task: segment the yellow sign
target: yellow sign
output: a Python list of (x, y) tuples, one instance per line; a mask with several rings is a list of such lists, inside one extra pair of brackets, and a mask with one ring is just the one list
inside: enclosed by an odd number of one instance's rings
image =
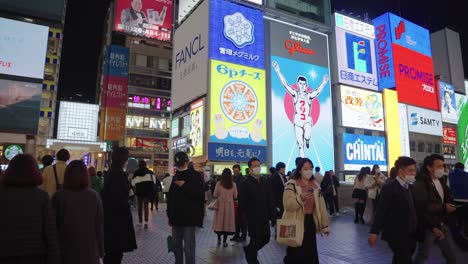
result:
[(398, 99), (397, 92), (392, 90), (387, 89), (383, 89), (383, 95), (385, 115), (385, 123), (387, 130), (387, 144), (388, 152), (387, 159), (389, 171), (393, 167), (395, 162), (401, 154), (401, 146), (400, 127), (399, 114)]
[(190, 116), (191, 128), (189, 136), (192, 141), (192, 145), (194, 149), (194, 153), (192, 153), (192, 157), (198, 157), (203, 155), (204, 135), (203, 127), (204, 123), (204, 99), (201, 99), (191, 104), (190, 109), (191, 109)]
[(266, 146), (266, 94), (265, 71), (260, 69), (234, 64), (215, 60), (211, 60), (211, 94), (210, 107), (211, 111), (210, 126), (210, 142), (225, 143), (233, 144)]

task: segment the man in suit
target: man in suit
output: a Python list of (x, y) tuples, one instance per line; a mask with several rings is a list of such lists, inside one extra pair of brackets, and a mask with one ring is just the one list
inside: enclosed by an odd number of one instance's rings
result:
[(285, 167), (286, 167), (285, 163), (281, 162), (280, 162), (276, 164), (276, 171), (275, 175), (272, 175), (272, 181), (271, 179), (272, 186), (273, 200), (277, 215), (276, 214), (277, 218), (281, 218), (282, 215), (284, 210), (283, 205), (283, 195), (285, 187), (285, 182), (286, 184), (287, 180), (285, 176)]
[(374, 221), (368, 239), (369, 246), (376, 246), (378, 235), (382, 231), (382, 240), (386, 241), (393, 252), (393, 264), (413, 264), (412, 256), (416, 247), (416, 237), (418, 222), (413, 195), (413, 188), (411, 184), (415, 182), (416, 170), (416, 161), (408, 157), (399, 157), (395, 164), (398, 171), (398, 175), (395, 181), (389, 182), (382, 187), (381, 194)]

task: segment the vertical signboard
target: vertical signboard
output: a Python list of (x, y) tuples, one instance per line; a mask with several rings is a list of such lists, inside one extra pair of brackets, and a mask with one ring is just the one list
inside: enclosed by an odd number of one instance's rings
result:
[(399, 114), (399, 108), (397, 95), (396, 91), (385, 89), (383, 92), (384, 107), (385, 115), (385, 121), (387, 130), (387, 149), (388, 153), (387, 157), (388, 167), (391, 168), (402, 152), (400, 125)]
[(468, 98), (465, 96), (458, 96), (459, 100), (457, 101), (459, 108), (459, 117), (457, 129), (458, 131), (459, 158), (460, 162), (462, 162), (468, 168)]
[(328, 39), (326, 35), (270, 20), (271, 70), (272, 142), (273, 164), (281, 161), (286, 163), (287, 167), (292, 168), (296, 157), (309, 157), (316, 165), (328, 170), (334, 168), (333, 130), (332, 117), (331, 91), (329, 77)]
[(172, 28), (173, 0), (116, 0), (116, 13), (114, 26), (114, 30), (134, 35), (166, 41), (170, 41), (171, 39)]
[(208, 42), (208, 31), (209, 25), (208, 21), (209, 15), (209, 1), (203, 1), (189, 17), (176, 31), (174, 37), (174, 47), (172, 85), (172, 104), (171, 108), (175, 110), (185, 104), (190, 102), (199, 97), (206, 94), (208, 90), (208, 51), (209, 47)]
[(218, 60), (257, 68), (264, 69), (264, 54), (263, 19), (262, 12), (259, 10), (243, 6), (226, 1), (210, 0), (210, 58)]
[(385, 126), (384, 123), (384, 116), (383, 111), (382, 96), (380, 93), (349, 87), (350, 86), (341, 85), (341, 106), (343, 126), (350, 127), (355, 127), (364, 129), (384, 131)]
[(264, 70), (213, 60), (211, 61), (211, 94), (210, 107), (211, 111), (210, 128), (210, 142), (250, 145), (266, 146), (266, 113), (265, 109), (266, 103), (265, 72)]
[(194, 151), (191, 156), (194, 157), (203, 156), (204, 136), (204, 105), (205, 99), (201, 99), (191, 104), (190, 109), (190, 115), (191, 125), (190, 138), (192, 142), (192, 146)]
[(442, 144), (456, 145), (457, 143), (457, 129), (454, 127), (444, 127), (443, 130)]
[(359, 171), (362, 167), (367, 166), (371, 167), (376, 164), (379, 165), (380, 169), (387, 172), (387, 154), (386, 141), (384, 137), (371, 136), (352, 134), (345, 133), (343, 136), (344, 170), (348, 170)]
[(455, 90), (454, 86), (444, 82), (438, 81), (439, 90), (440, 94), (440, 108), (442, 115), (442, 119), (443, 121), (448, 123), (457, 124), (458, 118), (458, 114), (455, 95)]
[(374, 40), (375, 36), (374, 31), (374, 26), (339, 14), (335, 13), (335, 29), (336, 47), (338, 70), (338, 81), (342, 83), (373, 90), (378, 90), (377, 71), (376, 66)]
[(408, 126), (407, 109), (407, 105), (399, 103), (398, 106), (398, 112), (400, 123), (400, 129), (401, 149), (401, 155), (404, 156), (410, 156), (410, 147), (409, 130)]
[(120, 141), (124, 139), (125, 129), (125, 119), (128, 96), (128, 75), (129, 53), (129, 49), (121, 46), (111, 45), (106, 49), (106, 58), (105, 73), (102, 92), (101, 109), (104, 120), (101, 120), (101, 139), (106, 140)]

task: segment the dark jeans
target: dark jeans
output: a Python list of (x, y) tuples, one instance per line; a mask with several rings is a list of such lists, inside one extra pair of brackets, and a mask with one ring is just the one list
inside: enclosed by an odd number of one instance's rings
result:
[(429, 257), (432, 248), (434, 244), (437, 244), (445, 258), (447, 264), (452, 264), (456, 263), (456, 255), (455, 257), (456, 252), (452, 245), (453, 245), (453, 240), (450, 232), (446, 226), (442, 226), (442, 231), (446, 237), (442, 240), (439, 240), (431, 230), (426, 230), (425, 237), (424, 241), (418, 243), (418, 249), (417, 254), (415, 258), (415, 264), (422, 264), (426, 262)]
[(286, 256), (284, 258), (284, 263), (289, 264), (306, 263), (315, 264), (319, 263), (317, 247), (316, 234), (316, 227), (313, 218), (312, 214), (306, 214), (304, 221), (304, 237), (303, 241), (302, 246), (298, 247), (288, 247)]
[[(195, 238), (195, 226), (173, 226), (172, 229), (173, 243), (174, 243), (173, 247), (175, 258), (175, 264), (195, 264), (195, 249), (196, 245)], [(184, 260), (184, 254), (185, 256), (185, 263)]]
[(462, 205), (462, 207), (458, 207), (456, 211), (458, 225), (463, 231), (464, 236), (467, 237), (468, 237), (468, 202), (455, 202), (456, 205)]
[(138, 197), (138, 215), (139, 223), (142, 223), (142, 219), (143, 209), (144, 211), (144, 216), (145, 222), (147, 222), (149, 217), (149, 210), (148, 206), (149, 200), (147, 197)]
[(124, 253), (121, 252), (117, 253), (106, 253), (103, 260), (104, 264), (120, 264), (122, 262), (123, 254)]
[(154, 205), (155, 207), (158, 211), (159, 197), (159, 193), (156, 193), (155, 197), (154, 198), (150, 203), (151, 209), (152, 210), (154, 209)]
[(257, 256), (258, 256), (258, 251), (268, 244), (270, 240), (270, 228), (268, 224), (268, 222), (265, 227), (262, 227), (262, 230), (256, 230), (256, 232), (249, 232), (250, 240), (250, 242), (248, 246), (244, 247), (244, 250), (246, 258), (248, 264), (255, 264), (259, 263)]
[(333, 194), (327, 194), (326, 196), (325, 194), (325, 199), (329, 212), (330, 215), (335, 214), (333, 213), (337, 212), (337, 211), (335, 207), (335, 200)]
[(238, 237), (246, 238), (247, 234), (247, 221), (245, 213), (238, 209), (238, 211), (236, 215), (235, 223), (236, 227), (236, 231), (235, 236)]
[(414, 237), (410, 237), (405, 241), (388, 241), (388, 244), (392, 251), (394, 255), (393, 256), (392, 264), (413, 264), (412, 256), (415, 250), (416, 246), (416, 240)]

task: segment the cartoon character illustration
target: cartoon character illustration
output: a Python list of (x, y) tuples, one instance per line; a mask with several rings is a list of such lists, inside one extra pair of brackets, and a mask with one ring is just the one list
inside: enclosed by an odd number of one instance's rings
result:
[(283, 86), (289, 94), (293, 97), (294, 103), (294, 109), (295, 109), (293, 125), (294, 125), (296, 141), (299, 149), (299, 154), (301, 157), (305, 157), (304, 145), (309, 148), (310, 141), (312, 134), (312, 128), (313, 124), (311, 114), (311, 108), (312, 102), (323, 90), (329, 79), (328, 75), (323, 76), (322, 82), (316, 90), (310, 90), (308, 84), (306, 77), (299, 75), (297, 78), (296, 84), (299, 90), (295, 90), (291, 84), (290, 86), (280, 70), (279, 64), (274, 60), (272, 64)]
[(371, 94), (366, 97), (365, 106), (368, 116), (368, 125), (370, 125), (374, 127), (378, 127), (382, 126), (383, 118), (379, 113), (383, 105), (379, 102), (378, 97), (376, 94)]
[(262, 140), (262, 135), (263, 121), (260, 119), (256, 119), (254, 125), (254, 127), (251, 133), (250, 134), (251, 138), (253, 141), (258, 143), (259, 142)]
[(227, 130), (225, 128), (225, 123), (224, 118), (222, 114), (218, 113), (219, 114), (215, 114), (214, 118), (215, 128), (216, 128), (215, 133), (216, 138), (220, 140), (227, 138), (228, 134)]

